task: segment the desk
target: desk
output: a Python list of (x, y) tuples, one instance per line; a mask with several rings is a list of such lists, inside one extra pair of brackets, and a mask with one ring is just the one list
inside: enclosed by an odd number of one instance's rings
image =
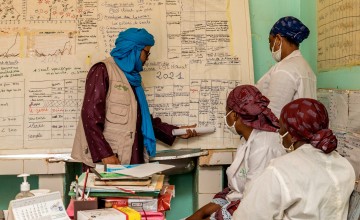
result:
[(194, 205), (194, 209), (197, 210), (211, 201), (214, 195), (219, 192), (223, 190), (224, 186), (225, 172), (225, 167), (231, 164), (235, 157), (237, 149), (231, 148), (227, 149), (207, 149), (208, 154), (199, 157), (198, 161), (198, 165), (196, 170), (195, 181), (196, 184), (195, 189), (196, 196), (197, 198)]
[(235, 157), (237, 149), (230, 148), (228, 149), (211, 149), (207, 150), (208, 154), (199, 157), (199, 166), (211, 166), (226, 165), (230, 165), (233, 161)]

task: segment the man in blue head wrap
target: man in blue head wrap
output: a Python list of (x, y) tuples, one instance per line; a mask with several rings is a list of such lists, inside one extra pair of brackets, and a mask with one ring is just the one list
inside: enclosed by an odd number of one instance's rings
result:
[[(143, 163), (147, 161), (148, 156), (155, 156), (156, 150), (156, 142), (155, 137), (167, 144), (172, 145), (176, 137), (172, 135), (172, 130), (178, 127), (164, 123), (158, 118), (152, 118), (150, 114), (148, 105), (142, 84), (142, 78), (140, 74), (150, 54), (151, 47), (155, 42), (153, 36), (144, 29), (130, 28), (120, 33), (115, 43), (115, 48), (110, 52), (112, 56), (94, 65), (89, 71), (86, 82), (84, 100), (81, 115), (74, 142), (72, 153), (72, 157), (90, 167), (94, 167), (96, 162), (101, 162), (104, 164), (134, 164)], [(188, 129), (186, 134), (180, 137), (185, 138), (196, 136), (196, 132)], [(195, 127), (193, 126), (184, 126), (183, 128)]]
[(281, 110), (285, 105), (293, 100), (300, 98), (311, 98), (316, 99), (316, 76), (307, 62), (303, 57), (299, 49), (299, 45), (309, 36), (310, 31), (301, 21), (294, 17), (290, 16), (280, 18), (271, 29), (268, 37), (270, 50), (273, 58), (277, 63), (258, 81), (256, 85), (260, 91), (268, 97), (270, 101), (269, 107), (278, 118), (279, 118)]

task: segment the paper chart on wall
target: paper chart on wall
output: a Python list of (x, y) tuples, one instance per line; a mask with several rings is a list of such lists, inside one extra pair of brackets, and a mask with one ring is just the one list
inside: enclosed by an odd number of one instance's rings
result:
[(349, 94), (349, 116), (347, 126), (349, 131), (360, 135), (360, 91), (350, 91)]
[(49, 153), (70, 152), (81, 107), (87, 71), (92, 65), (108, 56), (120, 31), (130, 27), (140, 27), (145, 28), (154, 35), (156, 42), (142, 74), (151, 112), (166, 122), (178, 125), (197, 124), (201, 126), (216, 126), (216, 133), (186, 141), (177, 141), (176, 148), (191, 147), (215, 148), (224, 147), (236, 147), (239, 142), (238, 138), (233, 136), (223, 127), (223, 118), (227, 94), (238, 84), (253, 83), (253, 74), (248, 4), (247, 0), (204, 0), (200, 1), (184, 0), (86, 0), (82, 1), (68, 0), (55, 1), (39, 0), (9, 0), (6, 5), (0, 4), (1, 13), (0, 24), (0, 116), (0, 153), (5, 154), (21, 151), (35, 151), (39, 153)]
[(337, 151), (349, 161), (352, 165), (355, 171), (357, 178), (360, 178), (360, 134), (359, 130), (360, 126), (359, 120), (358, 118), (360, 110), (360, 95), (359, 91), (337, 90), (322, 89), (318, 89), (318, 100), (324, 104), (328, 111), (330, 123), (330, 127), (335, 135), (337, 139), (338, 143), (337, 147)]
[(317, 95), (317, 99), (324, 104), (328, 112), (329, 118), (329, 127), (334, 130), (341, 132), (345, 132), (347, 130), (347, 126), (349, 118), (348, 111), (349, 113), (349, 91), (345, 90), (335, 90), (319, 89)]
[(360, 48), (359, 44), (360, 34), (360, 24), (359, 20), (360, 12), (360, 2), (357, 0), (344, 0), (340, 1), (318, 0), (317, 9), (318, 44), (318, 67), (319, 71), (323, 71), (335, 69), (340, 67), (357, 65), (360, 64)]
[(344, 146), (337, 149), (339, 153), (347, 159), (352, 165), (355, 171), (356, 179), (360, 179), (360, 159), (359, 161), (360, 155), (360, 135), (359, 135), (352, 133), (347, 133), (345, 137), (345, 144)]

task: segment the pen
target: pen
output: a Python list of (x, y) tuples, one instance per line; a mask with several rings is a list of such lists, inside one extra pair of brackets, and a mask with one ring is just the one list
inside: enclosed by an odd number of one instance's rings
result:
[(120, 187), (115, 187), (118, 189), (126, 193), (135, 194), (136, 194), (136, 192), (132, 190), (125, 189)]
[(85, 197), (85, 200), (88, 200), (89, 199), (89, 195), (91, 190), (91, 188), (89, 188)]
[(76, 180), (75, 191), (75, 200), (77, 200), (78, 196), (78, 175), (76, 175), (76, 179), (75, 177)]
[(85, 180), (84, 183), (84, 187), (81, 200), (84, 200), (84, 197), (86, 189), (87, 182), (89, 171), (89, 167), (86, 172)]
[(79, 187), (78, 192), (80, 196), (78, 197), (78, 201), (80, 197), (81, 200), (81, 196), (83, 192)]

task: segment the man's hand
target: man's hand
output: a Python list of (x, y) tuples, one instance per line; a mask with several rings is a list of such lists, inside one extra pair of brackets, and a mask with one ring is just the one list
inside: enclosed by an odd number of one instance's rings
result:
[(105, 164), (120, 164), (120, 162), (117, 156), (115, 155), (113, 155), (102, 159), (102, 163)]
[[(186, 139), (197, 136), (197, 134), (195, 130), (190, 128), (195, 128), (197, 125), (198, 124), (193, 124), (195, 125), (183, 126), (179, 127), (180, 129), (186, 129), (186, 130), (187, 133), (178, 137), (185, 139)], [(189, 128), (190, 129), (187, 129), (185, 128)]]

